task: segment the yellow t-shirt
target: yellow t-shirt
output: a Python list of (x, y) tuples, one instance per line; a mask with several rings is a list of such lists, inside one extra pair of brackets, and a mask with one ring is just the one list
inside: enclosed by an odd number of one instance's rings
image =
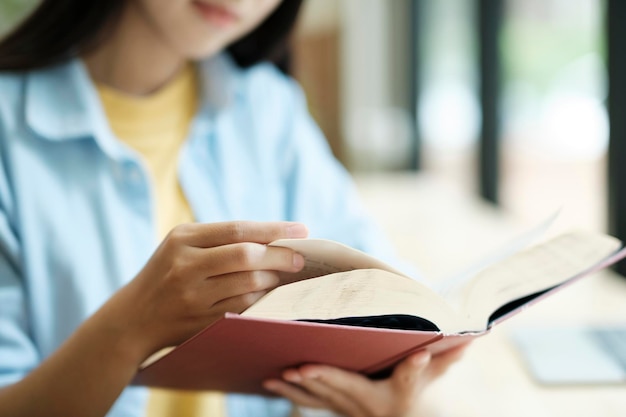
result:
[[(199, 85), (195, 67), (189, 64), (168, 84), (153, 94), (143, 97), (130, 96), (103, 85), (96, 86), (112, 131), (118, 138), (140, 154), (151, 177), (152, 182), (154, 209), (159, 236), (163, 238), (175, 225), (194, 221), (194, 216), (181, 188), (178, 177), (178, 156), (182, 145), (187, 137), (189, 128), (197, 108)], [(147, 413), (148, 417), (188, 417), (205, 416), (218, 417), (226, 415), (225, 399), (223, 395), (216, 393), (200, 394), (162, 390), (152, 390)]]

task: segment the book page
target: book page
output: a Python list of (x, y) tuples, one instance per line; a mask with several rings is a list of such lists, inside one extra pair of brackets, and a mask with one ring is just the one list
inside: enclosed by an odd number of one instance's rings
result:
[(603, 234), (586, 232), (571, 232), (554, 238), (546, 242), (516, 254), (484, 270), (463, 287), (464, 300), (463, 309), (474, 323), (486, 326), (489, 317), (500, 307), (512, 301), (555, 287), (576, 277), (590, 269), (617, 251), (622, 245), (618, 239)]
[(428, 287), (418, 282), (396, 274), (376, 269), (360, 269), (322, 276), (285, 285), (274, 289), (241, 314), (243, 316), (271, 319), (288, 320), (326, 320), (350, 317), (365, 317), (385, 315), (409, 315), (425, 319), (433, 323), (441, 330), (451, 332), (463, 329), (465, 325), (443, 299)]
[(343, 272), (358, 269), (378, 269), (387, 271), (410, 279), (412, 279), (401, 272), (379, 260), (363, 252), (338, 242), (324, 239), (283, 239), (272, 242), (268, 245), (273, 246), (279, 246), (292, 249), (301, 254), (305, 259), (305, 266), (299, 273), (293, 274), (281, 273), (282, 282), (285, 283), (293, 282), (338, 272)]
[(498, 250), (490, 254), (466, 267), (460, 272), (436, 285), (435, 290), (454, 305), (458, 305), (459, 292), (463, 286), (478, 274), (482, 270), (520, 251), (539, 239), (548, 230), (560, 213), (559, 209), (535, 226), (521, 235), (516, 237), (512, 241), (500, 246)]
[(177, 347), (173, 346), (172, 346), (170, 347), (162, 348), (148, 357), (148, 358), (141, 363), (139, 369), (143, 369), (157, 361), (168, 354)]

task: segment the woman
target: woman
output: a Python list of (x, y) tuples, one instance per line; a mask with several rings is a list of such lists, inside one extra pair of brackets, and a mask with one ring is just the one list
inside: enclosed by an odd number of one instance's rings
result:
[[(0, 416), (144, 416), (146, 390), (127, 387), (141, 361), (158, 349), (181, 342), (227, 311), (240, 312), (280, 282), (279, 271), (297, 272), (304, 263), (299, 253), (264, 245), (278, 238), (312, 235), (334, 239), (390, 259), (388, 247), (361, 210), (346, 172), (333, 158), (308, 114), (299, 87), (264, 60), (276, 56), (298, 12), (299, 0), (257, 0), (44, 0), (28, 19), (0, 44), (0, 327)], [(349, 416), (404, 415), (413, 407), (415, 394), (448, 366), (459, 352), (432, 359), (423, 351), (402, 362), (388, 380), (375, 381), (331, 367), (312, 365), (285, 372), (284, 380), (266, 381), (266, 388), (302, 407), (325, 408)], [(288, 402), (229, 395), (224, 412), (232, 417), (289, 414)]]

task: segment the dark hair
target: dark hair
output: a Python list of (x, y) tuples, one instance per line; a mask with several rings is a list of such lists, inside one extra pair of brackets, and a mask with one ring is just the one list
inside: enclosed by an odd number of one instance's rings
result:
[[(43, 0), (31, 15), (0, 41), (0, 70), (19, 71), (36, 69), (54, 65), (92, 50), (106, 39), (119, 17), (127, 0)], [(239, 66), (248, 67), (262, 60), (270, 60), (285, 70), (288, 63), (288, 38), (303, 0), (283, 0), (274, 12), (256, 29), (229, 47), (228, 51)]]

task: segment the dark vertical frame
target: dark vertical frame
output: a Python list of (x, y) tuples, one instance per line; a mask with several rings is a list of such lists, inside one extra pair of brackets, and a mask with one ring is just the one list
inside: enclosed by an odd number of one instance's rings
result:
[[(608, 159), (608, 207), (609, 229), (610, 233), (626, 242), (626, 0), (606, 0), (606, 31), (607, 53), (608, 83), (608, 112), (610, 128), (610, 133)], [(615, 266), (615, 270), (621, 274), (626, 276), (626, 262), (621, 262)]]
[(479, 91), (481, 110), (481, 134), (479, 148), (479, 173), (480, 195), (485, 199), (496, 204), (499, 202), (500, 157), (500, 145), (499, 141), (501, 129), (500, 122), (501, 59), (499, 44), (499, 37), (501, 30), (504, 8), (504, 0), (477, 0), (476, 6), (477, 10), (478, 44), (479, 54)]
[(409, 0), (409, 33), (410, 39), (408, 43), (409, 69), (409, 89), (410, 95), (409, 99), (410, 113), (412, 117), (413, 127), (413, 135), (411, 143), (411, 156), (409, 162), (409, 169), (416, 171), (422, 169), (422, 141), (419, 120), (419, 111), (421, 87), (421, 63), (422, 15), (423, 7), (422, 0)]

